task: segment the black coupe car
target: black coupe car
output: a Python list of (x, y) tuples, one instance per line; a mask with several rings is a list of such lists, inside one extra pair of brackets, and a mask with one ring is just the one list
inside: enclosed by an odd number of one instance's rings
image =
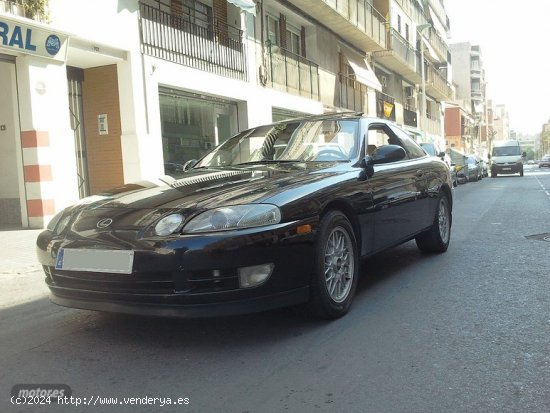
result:
[(43, 266), (53, 302), (64, 306), (102, 311), (150, 315), (195, 317), (253, 312), (304, 303), (318, 316), (330, 319), (342, 316), (349, 310), (356, 289), (361, 259), (414, 238), (420, 250), (439, 253), (447, 250), (451, 232), (453, 192), (449, 168), (443, 161), (429, 156), (403, 131), (391, 123), (353, 113), (301, 118), (253, 128), (239, 133), (216, 148), (180, 176), (164, 178), (160, 181), (134, 183), (85, 199), (59, 213), (37, 239), (38, 259)]

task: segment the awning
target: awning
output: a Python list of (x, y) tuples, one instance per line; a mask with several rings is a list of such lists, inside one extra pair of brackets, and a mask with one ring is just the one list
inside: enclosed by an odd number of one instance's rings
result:
[(374, 72), (370, 67), (368, 63), (363, 59), (355, 61), (354, 59), (350, 59), (348, 55), (344, 55), (355, 74), (356, 80), (361, 83), (378, 91), (382, 91), (382, 86), (380, 82), (377, 78)]
[(241, 9), (254, 15), (256, 15), (256, 5), (254, 1), (252, 0), (226, 0), (230, 3), (233, 4)]

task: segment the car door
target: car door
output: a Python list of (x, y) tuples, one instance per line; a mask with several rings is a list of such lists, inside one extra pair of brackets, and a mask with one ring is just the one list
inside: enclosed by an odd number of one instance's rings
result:
[(399, 243), (426, 227), (426, 218), (428, 211), (428, 199), (426, 179), (425, 162), (426, 155), (422, 152), (416, 157), (408, 151), (403, 140), (399, 138), (392, 126), (382, 123), (369, 125), (367, 145), (381, 146), (391, 144), (402, 146), (407, 153), (407, 157), (400, 161), (377, 165), (374, 165), (374, 173), (368, 181), (369, 188), (372, 194), (374, 214), (374, 250), (380, 250)]

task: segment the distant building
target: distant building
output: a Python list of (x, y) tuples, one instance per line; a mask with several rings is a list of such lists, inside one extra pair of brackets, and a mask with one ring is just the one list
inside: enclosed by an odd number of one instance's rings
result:
[(494, 113), (494, 121), (495, 135), (493, 139), (498, 140), (507, 139), (511, 137), (510, 133), (509, 118), (508, 112), (505, 105), (501, 104), (495, 106)]
[(488, 109), (486, 93), (486, 82), (481, 49), (478, 45), (473, 45), (468, 42), (449, 44), (453, 65), (453, 83), (457, 84), (456, 96), (457, 100), (462, 101), (465, 110), (471, 114), (474, 120), (472, 131), (472, 152), (482, 155), (488, 148), (488, 142), (489, 136), (487, 124), (488, 120)]

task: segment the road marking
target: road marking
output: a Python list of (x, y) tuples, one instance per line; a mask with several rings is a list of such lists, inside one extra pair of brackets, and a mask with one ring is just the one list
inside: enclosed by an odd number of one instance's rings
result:
[(547, 190), (544, 186), (543, 184), (537, 176), (535, 176), (536, 179), (542, 189), (546, 194), (550, 199), (550, 190)]

